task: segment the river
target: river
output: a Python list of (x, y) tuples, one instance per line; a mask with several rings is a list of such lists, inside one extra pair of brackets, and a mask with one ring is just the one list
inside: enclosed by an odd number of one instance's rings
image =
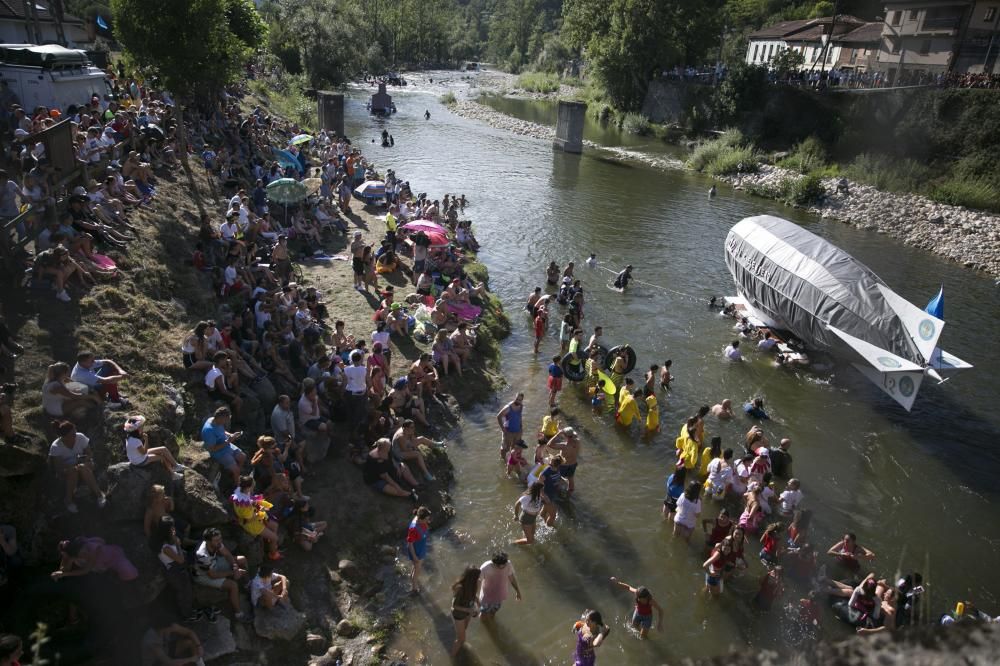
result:
[[(762, 615), (750, 609), (762, 565), (751, 560), (751, 574), (731, 582), (720, 600), (702, 597), (702, 539), (696, 534), (689, 546), (672, 538), (660, 515), (665, 477), (674, 457), (673, 441), (684, 419), (702, 405), (762, 395), (774, 419), (764, 427), (771, 441), (791, 437), (795, 476), (801, 479), (806, 505), (816, 511), (811, 539), (823, 552), (848, 529), (878, 555), (873, 569), (882, 577), (917, 570), (928, 580), (932, 612), (940, 613), (960, 598), (975, 600), (987, 611), (1000, 612), (998, 491), (1000, 418), (995, 407), (1000, 385), (995, 314), (1000, 312), (1000, 296), (993, 281), (897, 241), (721, 187), (716, 199), (707, 198), (708, 179), (681, 170), (657, 170), (590, 148), (581, 157), (553, 151), (548, 141), (514, 136), (452, 115), (433, 96), (419, 90), (393, 91), (399, 112), (388, 121), (369, 119), (359, 93), (347, 99), (348, 133), (369, 152), (380, 169), (391, 168), (430, 195), (465, 194), (492, 284), (513, 320), (513, 334), (503, 343), (503, 371), (511, 386), (494, 403), (465, 412), (460, 428), (448, 437), (457, 480), (452, 490), (457, 515), (444, 532), (432, 535), (425, 594), (411, 604), (394, 646), (443, 664), (453, 636), (449, 585), (467, 563), (479, 565), (500, 547), (510, 552), (525, 599), (506, 602), (494, 633), (474, 622), (461, 664), (569, 664), (573, 638), (569, 627), (585, 608), (598, 608), (616, 629), (599, 656), (605, 664), (668, 663), (683, 657), (715, 655), (734, 649), (794, 647), (800, 639), (787, 631), (781, 608)], [(942, 386), (925, 385), (911, 413), (904, 412), (855, 371), (842, 367), (831, 378), (777, 369), (763, 357), (736, 365), (722, 361), (720, 351), (731, 338), (731, 323), (706, 308), (707, 297), (734, 292), (722, 253), (727, 230), (743, 217), (766, 212), (796, 221), (864, 261), (901, 295), (921, 306), (945, 284), (947, 324), (941, 345), (977, 367)], [(554, 324), (539, 356), (532, 354), (532, 332), (521, 305), (552, 259), (563, 265), (573, 259), (586, 288), (586, 330), (600, 323), (608, 344), (630, 343), (638, 352), (640, 368), (672, 358), (676, 379), (669, 394), (660, 394), (662, 432), (649, 442), (618, 430), (609, 416), (594, 416), (577, 385), (569, 385), (559, 401), (569, 423), (582, 433), (584, 450), (575, 496), (553, 530), (542, 530), (539, 543), (527, 549), (509, 545), (521, 533), (510, 509), (521, 488), (505, 477), (497, 458), (496, 410), (518, 390), (525, 391), (525, 432), (533, 434), (546, 410), (546, 364), (559, 347)], [(649, 587), (666, 612), (665, 630), (642, 643), (623, 629), (632, 608), (630, 596), (607, 583), (609, 575)], [(610, 271), (633, 263), (637, 278), (659, 288), (638, 284), (622, 295), (607, 287), (611, 273), (582, 264), (590, 252)], [(521, 101), (493, 100), (500, 109), (539, 122), (552, 122), (551, 108)], [(670, 153), (654, 143), (591, 127), (588, 139)], [(710, 418), (706, 430), (735, 449), (749, 422), (720, 423)], [(819, 633), (827, 637), (848, 636), (847, 628), (825, 612)], [(386, 126), (395, 137), (395, 148), (382, 149), (368, 143)], [(707, 500), (702, 517), (714, 517), (717, 505)], [(790, 585), (785, 600), (798, 600), (801, 591)]]

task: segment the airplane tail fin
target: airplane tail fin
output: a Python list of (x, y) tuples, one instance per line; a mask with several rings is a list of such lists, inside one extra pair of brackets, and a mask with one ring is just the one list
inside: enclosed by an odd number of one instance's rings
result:
[(853, 336), (828, 324), (827, 329), (836, 335), (862, 357), (868, 364), (855, 363), (851, 364), (909, 412), (922, 383), (925, 373), (924, 368), (908, 360)]
[(917, 307), (882, 284), (877, 284), (878, 288), (886, 301), (896, 313), (923, 359), (928, 362), (933, 354), (945, 323), (944, 321), (928, 312)]

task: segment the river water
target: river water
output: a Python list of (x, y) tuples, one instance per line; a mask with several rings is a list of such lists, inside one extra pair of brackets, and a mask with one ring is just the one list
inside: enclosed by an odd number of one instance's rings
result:
[[(959, 598), (975, 599), (985, 609), (1000, 613), (998, 455), (1000, 366), (995, 354), (1000, 296), (993, 281), (888, 238), (815, 217), (722, 187), (714, 200), (706, 197), (710, 182), (702, 176), (621, 161), (593, 148), (580, 157), (553, 151), (548, 141), (519, 137), (452, 115), (433, 94), (393, 91), (399, 112), (389, 121), (370, 120), (357, 93), (347, 99), (348, 131), (383, 168), (391, 168), (434, 197), (465, 193), (492, 283), (513, 320), (513, 334), (503, 344), (503, 371), (510, 384), (495, 403), (465, 412), (461, 427), (448, 438), (458, 480), (452, 490), (457, 516), (432, 542), (424, 595), (412, 603), (395, 646), (434, 664), (445, 663), (452, 636), (449, 585), (466, 564), (482, 564), (500, 547), (510, 552), (525, 599), (506, 603), (493, 633), (474, 622), (461, 664), (569, 664), (573, 638), (569, 627), (585, 608), (598, 608), (617, 628), (598, 656), (607, 664), (671, 663), (682, 657), (716, 655), (734, 648), (794, 648), (801, 639), (788, 631), (781, 609), (755, 614), (750, 605), (762, 567), (752, 560), (750, 574), (731, 582), (720, 600), (702, 597), (702, 539), (696, 534), (689, 546), (672, 538), (660, 515), (665, 477), (674, 457), (673, 441), (684, 419), (701, 405), (762, 395), (774, 419), (764, 426), (770, 440), (793, 439), (794, 472), (815, 515), (811, 539), (823, 552), (848, 529), (877, 554), (874, 569), (881, 576), (917, 570), (928, 580), (932, 611), (939, 614)], [(737, 365), (723, 362), (720, 351), (731, 338), (731, 323), (706, 308), (707, 297), (734, 292), (722, 253), (727, 230), (743, 217), (764, 212), (792, 219), (855, 255), (910, 301), (922, 306), (944, 283), (947, 305), (942, 346), (977, 366), (943, 386), (925, 385), (911, 413), (905, 413), (855, 371), (844, 367), (827, 377), (776, 369), (762, 357)], [(586, 328), (601, 324), (608, 344), (630, 343), (638, 352), (639, 368), (671, 358), (676, 379), (669, 394), (660, 394), (662, 432), (650, 441), (620, 431), (609, 416), (593, 415), (578, 386), (570, 385), (559, 400), (567, 421), (583, 434), (584, 452), (573, 502), (562, 511), (555, 530), (541, 530), (540, 542), (528, 549), (509, 545), (521, 533), (509, 508), (522, 489), (504, 475), (497, 458), (496, 410), (518, 390), (526, 392), (525, 433), (535, 432), (546, 409), (546, 361), (559, 350), (555, 324), (538, 357), (531, 353), (532, 332), (521, 305), (533, 286), (542, 285), (547, 262), (575, 262), (586, 289)], [(642, 643), (623, 629), (632, 608), (630, 595), (608, 584), (609, 575), (649, 587), (666, 612), (665, 630)], [(612, 273), (582, 264), (591, 251), (607, 270), (634, 264), (636, 278), (660, 288), (637, 284), (623, 295), (607, 287)], [(503, 111), (541, 122), (553, 122), (551, 107), (521, 101), (493, 100)], [(591, 126), (588, 139), (662, 153), (668, 149)], [(706, 430), (735, 449), (749, 422), (719, 423), (710, 418)], [(819, 631), (826, 637), (847, 637), (847, 629), (826, 612)], [(393, 150), (369, 145), (385, 125), (396, 138)], [(707, 500), (702, 517), (714, 517), (717, 505)], [(790, 585), (786, 600), (798, 600), (801, 591)]]

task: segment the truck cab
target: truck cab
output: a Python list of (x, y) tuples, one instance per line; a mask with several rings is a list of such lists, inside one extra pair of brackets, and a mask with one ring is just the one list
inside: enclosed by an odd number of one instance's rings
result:
[(22, 107), (29, 111), (37, 106), (54, 107), (64, 109), (72, 104), (80, 105), (86, 104), (94, 94), (103, 99), (110, 95), (111, 89), (104, 72), (92, 64), (83, 50), (71, 49), (55, 45), (0, 44), (0, 77), (18, 98)]

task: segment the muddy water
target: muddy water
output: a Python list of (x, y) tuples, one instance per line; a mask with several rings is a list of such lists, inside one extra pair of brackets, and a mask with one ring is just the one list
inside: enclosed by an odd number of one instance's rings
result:
[[(452, 490), (458, 514), (447, 532), (435, 535), (428, 562), (427, 592), (412, 604), (396, 647), (444, 664), (452, 636), (449, 585), (466, 563), (482, 564), (496, 548), (510, 551), (524, 595), (522, 602), (507, 601), (493, 633), (474, 623), (463, 663), (569, 663), (573, 637), (568, 628), (585, 608), (599, 608), (617, 629), (599, 655), (601, 664), (668, 663), (681, 657), (724, 653), (729, 648), (790, 648), (800, 643), (779, 609), (761, 616), (749, 606), (762, 568), (752, 561), (750, 574), (729, 584), (720, 600), (702, 598), (701, 540), (688, 545), (672, 539), (659, 514), (674, 438), (684, 418), (704, 404), (763, 396), (775, 420), (764, 426), (771, 440), (791, 437), (795, 473), (815, 514), (813, 541), (824, 551), (847, 529), (878, 554), (874, 568), (881, 577), (918, 569), (930, 583), (931, 609), (937, 614), (961, 596), (1000, 613), (998, 490), (1000, 417), (996, 413), (1000, 366), (995, 354), (1000, 297), (994, 282), (879, 235), (812, 218), (797, 211), (721, 188), (718, 198), (708, 199), (709, 181), (699, 176), (620, 162), (595, 149), (579, 157), (553, 152), (548, 142), (516, 137), (449, 114), (436, 100), (444, 88), (423, 84), (395, 97), (400, 112), (387, 122), (368, 119), (359, 95), (348, 100), (349, 133), (366, 146), (386, 125), (397, 141), (394, 149), (369, 148), (378, 163), (410, 178), (417, 192), (466, 194), (493, 283), (514, 320), (514, 332), (503, 345), (503, 369), (511, 387), (493, 404), (467, 412), (449, 447), (459, 481)], [(719, 352), (731, 337), (730, 324), (706, 309), (706, 298), (734, 291), (722, 257), (727, 230), (742, 217), (765, 212), (797, 221), (865, 262), (904, 297), (923, 305), (943, 282), (947, 301), (943, 346), (977, 367), (943, 386), (926, 386), (908, 415), (848, 367), (824, 377), (775, 369), (761, 357), (738, 366), (722, 362)], [(544, 413), (546, 362), (559, 348), (554, 325), (539, 357), (532, 354), (530, 324), (520, 308), (529, 290), (542, 283), (548, 261), (574, 261), (587, 290), (585, 328), (603, 324), (607, 343), (635, 346), (642, 366), (672, 358), (676, 380), (669, 394), (659, 394), (663, 432), (648, 441), (615, 428), (610, 416), (593, 414), (577, 386), (570, 385), (559, 400), (567, 421), (583, 433), (584, 451), (573, 501), (565, 507), (555, 530), (542, 530), (540, 543), (528, 549), (509, 545), (520, 534), (509, 507), (521, 489), (505, 477), (497, 459), (496, 410), (518, 389), (526, 391), (525, 432), (535, 431)], [(665, 630), (642, 644), (624, 631), (631, 600), (606, 582), (613, 575), (650, 588), (667, 613)], [(640, 283), (623, 296), (609, 288), (610, 271), (634, 263)], [(734, 447), (749, 424), (741, 418), (732, 424), (709, 421), (707, 431)], [(832, 638), (849, 632), (826, 612), (819, 633)], [(506, 110), (544, 121), (546, 112), (518, 103)], [(595, 251), (602, 268), (587, 270), (582, 260)], [(797, 600), (802, 592), (792, 585), (785, 599)], [(706, 501), (704, 516), (714, 516), (717, 506)]]

